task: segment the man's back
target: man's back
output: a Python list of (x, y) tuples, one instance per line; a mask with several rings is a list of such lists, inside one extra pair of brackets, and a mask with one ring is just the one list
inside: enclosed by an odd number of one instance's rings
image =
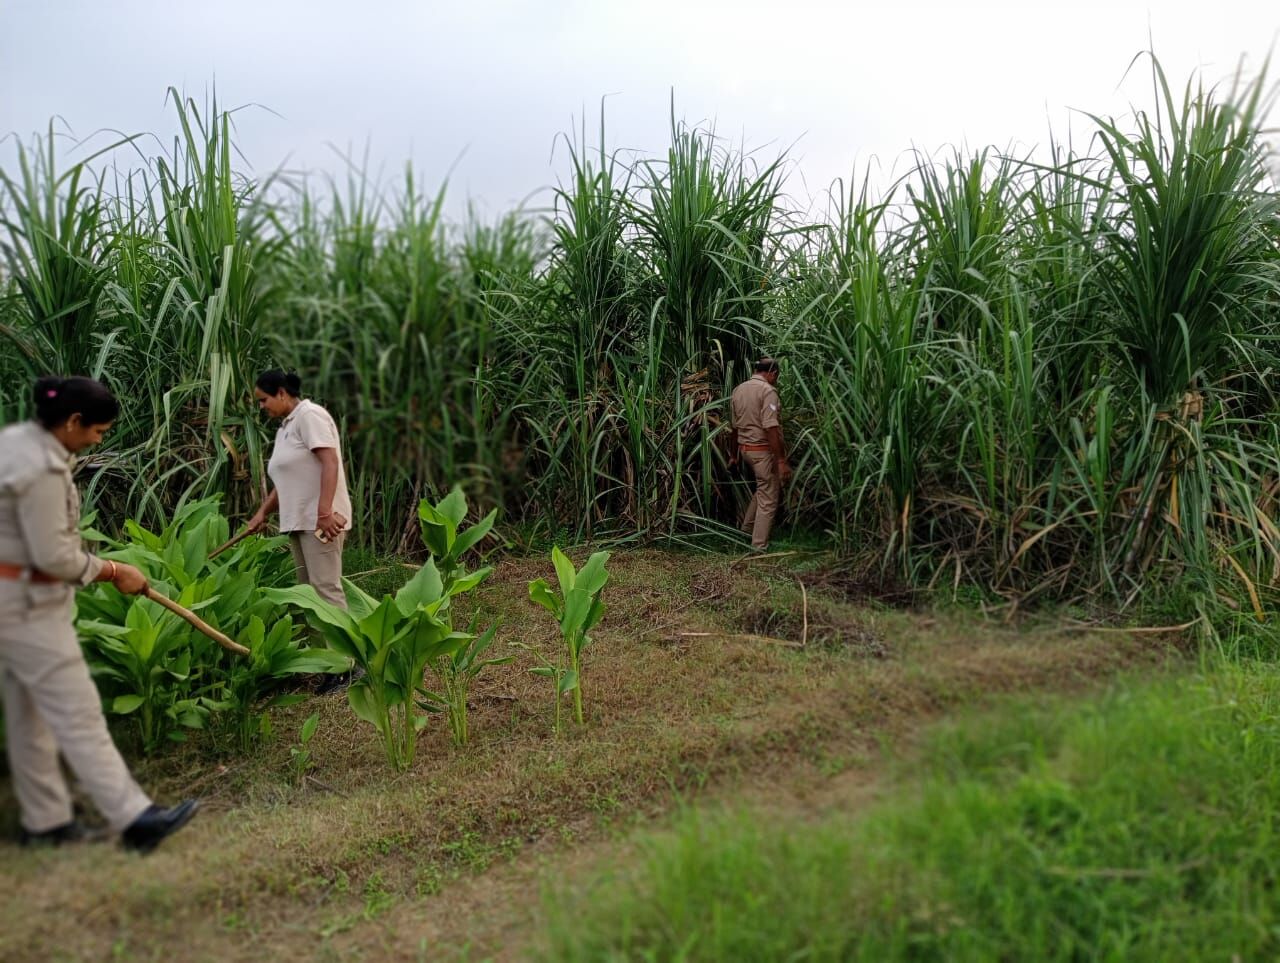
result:
[(780, 404), (776, 389), (760, 375), (756, 375), (739, 385), (731, 395), (732, 424), (737, 431), (739, 445), (768, 445), (767, 429), (779, 427)]

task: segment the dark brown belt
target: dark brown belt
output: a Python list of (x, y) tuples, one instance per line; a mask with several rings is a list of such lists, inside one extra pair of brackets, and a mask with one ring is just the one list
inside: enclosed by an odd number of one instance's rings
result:
[(28, 580), (33, 583), (42, 584), (58, 583), (62, 580), (27, 566), (21, 566), (8, 563), (0, 563), (0, 579), (17, 580)]
[(739, 447), (741, 451), (748, 452), (768, 452), (772, 450), (770, 445), (766, 444), (741, 444)]

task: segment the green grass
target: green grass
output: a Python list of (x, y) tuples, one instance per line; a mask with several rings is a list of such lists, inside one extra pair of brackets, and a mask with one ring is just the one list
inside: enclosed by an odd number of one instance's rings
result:
[(834, 815), (811, 822), (746, 812), (689, 813), (671, 833), (648, 838), (641, 862), (597, 878), (588, 888), (551, 890), (542, 959), (703, 961), (1072, 960), (1273, 960), (1280, 951), (1280, 902), (1273, 891), (1280, 871), (1274, 811), (1280, 788), (1280, 668), (1254, 663), (1182, 679), (1132, 684), (1083, 704), (1024, 702), (992, 717), (966, 718), (937, 730), (912, 762), (913, 776), (862, 819)]

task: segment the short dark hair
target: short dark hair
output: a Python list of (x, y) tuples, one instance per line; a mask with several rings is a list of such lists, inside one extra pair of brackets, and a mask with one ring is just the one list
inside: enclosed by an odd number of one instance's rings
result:
[(119, 414), (119, 403), (109, 389), (99, 381), (90, 378), (77, 376), (61, 377), (50, 376), (38, 379), (35, 383), (32, 396), (37, 420), (47, 429), (57, 428), (66, 423), (72, 415), (79, 414), (84, 425), (101, 425), (113, 422)]
[(279, 369), (273, 369), (261, 373), (256, 380), (256, 387), (269, 395), (276, 395), (282, 389), (295, 398), (299, 397), (301, 389), (300, 377), (294, 372), (285, 372)]
[(779, 364), (775, 359), (767, 357), (762, 357), (755, 363), (755, 371), (758, 373), (775, 373), (780, 371)]

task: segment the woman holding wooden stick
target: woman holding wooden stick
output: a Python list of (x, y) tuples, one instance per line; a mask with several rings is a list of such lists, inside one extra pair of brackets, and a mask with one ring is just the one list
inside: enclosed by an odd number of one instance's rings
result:
[(301, 381), (296, 374), (273, 370), (262, 373), (255, 384), (255, 397), (260, 409), (273, 419), (281, 420), (267, 469), (274, 486), (246, 527), (251, 532), (262, 530), (270, 513), (279, 512), (279, 530), (288, 534), (299, 583), (312, 585), (321, 598), (345, 610), (347, 604), (342, 582), (342, 547), (353, 515), (346, 482), (338, 430), (332, 417), (322, 406), (301, 397)]
[(74, 589), (95, 582), (109, 582), (126, 594), (142, 594), (149, 588), (144, 574), (129, 564), (99, 559), (85, 550), (79, 535), (79, 495), (73, 480), (73, 455), (100, 442), (119, 412), (118, 403), (106, 387), (90, 378), (40, 378), (34, 389), (35, 420), (0, 429), (0, 661), (9, 763), (21, 814), (21, 842), (26, 845), (63, 843), (84, 837), (58, 760), (60, 754), (126, 848), (146, 853), (188, 821), (199, 805), (191, 799), (169, 809), (156, 806), (137, 784), (109, 735), (99, 696), (82, 653), (73, 622)]

